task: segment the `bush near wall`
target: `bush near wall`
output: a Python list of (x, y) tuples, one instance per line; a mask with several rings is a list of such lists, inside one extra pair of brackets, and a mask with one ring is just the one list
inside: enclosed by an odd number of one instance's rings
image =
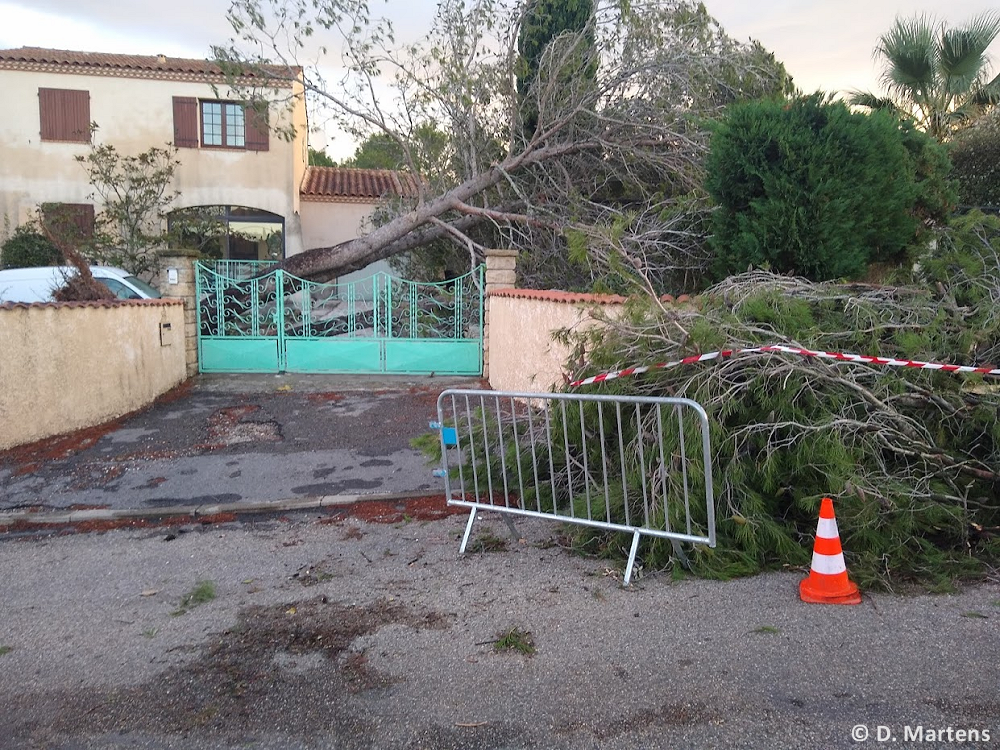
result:
[(16, 228), (12, 236), (5, 241), (0, 249), (0, 268), (21, 268), (60, 265), (62, 261), (62, 255), (50, 240), (27, 225), (22, 225)]

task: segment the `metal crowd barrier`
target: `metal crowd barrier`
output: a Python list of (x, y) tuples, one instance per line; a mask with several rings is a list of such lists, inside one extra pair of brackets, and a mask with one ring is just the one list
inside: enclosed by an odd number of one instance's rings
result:
[(641, 535), (669, 539), (677, 547), (680, 542), (715, 544), (715, 522), (708, 418), (703, 408), (694, 401), (680, 398), (569, 394), (547, 394), (451, 389), (440, 393), (437, 406), (442, 458), (441, 476), (445, 479), (447, 503), (471, 509), (459, 552), (465, 552), (478, 511), (500, 511), (514, 534), (511, 516), (540, 517), (607, 530), (633, 534), (623, 585), (630, 584)]

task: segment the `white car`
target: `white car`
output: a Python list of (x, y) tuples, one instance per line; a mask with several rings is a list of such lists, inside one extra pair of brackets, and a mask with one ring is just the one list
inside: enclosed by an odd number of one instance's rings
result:
[[(75, 268), (67, 266), (60, 267), (40, 267), (0, 270), (0, 304), (11, 302), (24, 302), (28, 303), (53, 301), (53, 293), (64, 285), (68, 279), (77, 273)], [(118, 299), (151, 299), (160, 298), (161, 294), (153, 287), (120, 268), (91, 265), (90, 269), (95, 279), (104, 284)]]

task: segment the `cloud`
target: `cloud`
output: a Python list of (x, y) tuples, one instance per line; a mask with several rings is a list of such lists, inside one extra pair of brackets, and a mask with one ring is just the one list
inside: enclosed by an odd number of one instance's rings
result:
[(58, 0), (33, 0), (31, 4), (15, 2), (0, 2), (0, 15), (5, 21), (0, 27), (0, 45), (6, 48), (33, 46), (101, 52), (117, 52), (135, 54), (167, 54), (172, 56), (203, 57), (209, 54), (211, 44), (223, 44), (231, 33), (225, 14), (228, 6), (227, 0), (174, 0), (168, 3), (109, 3), (98, 0), (79, 0), (71, 3)]

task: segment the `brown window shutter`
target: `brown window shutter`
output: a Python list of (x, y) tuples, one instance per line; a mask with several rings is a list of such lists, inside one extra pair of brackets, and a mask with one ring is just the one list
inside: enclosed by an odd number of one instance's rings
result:
[(199, 144), (198, 111), (198, 102), (196, 98), (190, 97), (173, 97), (174, 141), (174, 145), (179, 148), (197, 148)]
[(59, 106), (59, 90), (40, 88), (38, 93), (39, 97), (40, 125), (40, 134), (43, 141), (59, 140), (60, 130), (60, 119), (58, 114)]
[(92, 239), (95, 232), (95, 209), (93, 204), (47, 203), (41, 205), (42, 223), (49, 232), (57, 238), (77, 248), (82, 243)]
[(89, 240), (93, 238), (95, 230), (95, 209), (93, 204), (74, 204), (75, 213), (74, 217), (76, 225), (82, 238)]
[(269, 139), (268, 116), (266, 109), (262, 112), (255, 109), (248, 104), (245, 108), (245, 149), (253, 151), (269, 151)]
[(41, 140), (89, 143), (91, 139), (90, 100), (89, 91), (38, 88)]

